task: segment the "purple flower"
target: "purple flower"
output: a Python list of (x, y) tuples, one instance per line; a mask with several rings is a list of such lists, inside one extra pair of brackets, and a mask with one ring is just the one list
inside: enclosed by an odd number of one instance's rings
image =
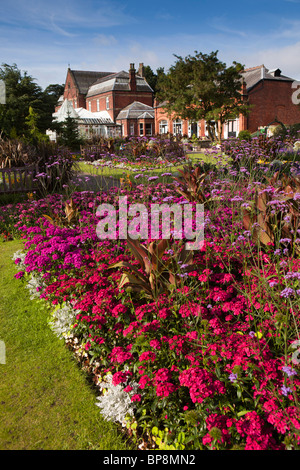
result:
[(280, 296), (283, 297), (287, 298), (295, 294), (295, 293), (294, 289), (288, 287), (286, 288), (281, 292)]
[(282, 394), (285, 396), (289, 395), (287, 394), (290, 393), (293, 391), (289, 388), (291, 387), (285, 387), (284, 384), (281, 388)]
[(297, 375), (297, 372), (292, 368), (288, 366), (284, 366), (283, 368), (282, 366), (282, 371), (286, 373), (289, 377), (295, 375)]
[(232, 382), (235, 382), (237, 379), (237, 374), (233, 373), (232, 372), (229, 376), (229, 380)]

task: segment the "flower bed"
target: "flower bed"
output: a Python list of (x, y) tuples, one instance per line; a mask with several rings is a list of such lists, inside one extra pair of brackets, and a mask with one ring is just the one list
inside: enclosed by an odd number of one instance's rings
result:
[[(136, 441), (140, 449), (225, 449), (268, 450), (300, 449), (299, 371), (299, 302), (300, 294), (299, 225), (295, 227), (290, 211), (298, 208), (300, 193), (295, 190), (289, 199), (279, 199), (275, 180), (267, 186), (265, 180), (251, 180), (248, 169), (241, 170), (228, 166), (206, 173), (202, 183), (201, 199), (205, 204), (205, 242), (203, 247), (193, 253), (193, 259), (186, 271), (179, 257), (183, 250), (182, 242), (171, 238), (163, 251), (161, 261), (174, 281), (163, 281), (154, 267), (152, 272), (161, 289), (134, 289), (123, 279), (131, 273), (143, 273), (147, 287), (147, 277), (133, 255), (126, 240), (102, 240), (97, 237), (96, 226), (100, 219), (96, 209), (100, 204), (109, 203), (118, 207), (118, 195), (127, 195), (130, 203), (143, 202), (147, 207), (154, 201), (184, 204), (192, 193), (175, 184), (134, 185), (128, 195), (125, 189), (112, 188), (108, 193), (73, 193), (72, 203), (76, 209), (69, 218), (65, 214), (61, 196), (55, 195), (4, 209), (1, 217), (11, 217), (24, 240), (25, 252), (14, 255), (20, 271), (15, 276), (27, 280), (33, 296), (39, 296), (54, 307), (50, 323), (55, 333), (63, 337), (82, 365), (89, 370), (99, 391), (98, 407), (105, 417), (121, 423)], [(282, 232), (291, 236), (273, 236), (265, 226), (263, 233), (257, 231), (257, 221), (245, 227), (245, 213), (251, 204), (259, 200), (257, 192), (271, 196), (264, 214), (275, 216), (279, 210), (291, 219), (280, 225)], [(143, 244), (149, 247), (150, 239)], [(270, 238), (265, 242), (264, 233)]]

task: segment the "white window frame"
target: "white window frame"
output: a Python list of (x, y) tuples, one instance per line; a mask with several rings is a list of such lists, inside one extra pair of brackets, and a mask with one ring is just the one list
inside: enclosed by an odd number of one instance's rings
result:
[(144, 135), (144, 123), (140, 122), (139, 125), (139, 135), (142, 136)]
[(168, 132), (168, 121), (166, 120), (163, 120), (159, 121), (159, 133), (162, 134), (167, 134)]
[(195, 124), (196, 123), (197, 125), (196, 137), (198, 138), (200, 133), (199, 130), (200, 132), (199, 126), (199, 122), (193, 121), (189, 121), (188, 126), (188, 136), (189, 138), (192, 137), (192, 124)]
[(106, 99), (106, 110), (109, 110), (109, 96), (107, 96)]
[[(173, 121), (173, 134), (176, 135), (182, 135), (183, 128), (183, 124), (182, 120), (178, 119), (177, 119)], [(180, 131), (178, 130), (180, 127)]]
[(97, 112), (101, 111), (100, 110), (100, 101), (101, 100), (97, 99)]

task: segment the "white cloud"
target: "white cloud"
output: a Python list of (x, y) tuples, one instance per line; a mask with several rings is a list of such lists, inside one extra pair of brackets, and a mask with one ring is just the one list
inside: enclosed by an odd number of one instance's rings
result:
[(95, 45), (99, 45), (108, 47), (116, 45), (119, 41), (114, 37), (116, 36), (110, 35), (98, 34), (97, 36), (93, 38), (93, 42)]
[(25, 2), (22, 0), (13, 0), (1, 5), (1, 15), (0, 22), (14, 26), (18, 26), (47, 31), (52, 31), (58, 34), (67, 35), (78, 33), (86, 28), (93, 29), (106, 28), (134, 22), (134, 18), (129, 15), (125, 12), (125, 7), (118, 1), (113, 1), (101, 0), (96, 3), (91, 0), (85, 0), (85, 2), (78, 0), (53, 0), (48, 4), (43, 0), (28, 0)]
[[(269, 68), (279, 67), (284, 74), (299, 80), (300, 74), (300, 21), (296, 18), (272, 16), (271, 26), (255, 31), (255, 23), (248, 19), (247, 25), (234, 28), (235, 24), (243, 24), (233, 21), (229, 16), (214, 16), (206, 19), (209, 28), (190, 31), (189, 25), (184, 26), (171, 34), (167, 28), (168, 20), (172, 26), (172, 19), (166, 10), (158, 8), (153, 14), (161, 17), (164, 27), (155, 31), (147, 29), (137, 35), (129, 26), (138, 25), (137, 19), (131, 16), (127, 5), (117, 0), (109, 1), (52, 0), (46, 9), (44, 0), (12, 0), (1, 5), (0, 17), (1, 31), (0, 35), (1, 53), (0, 60), (9, 64), (16, 63), (21, 70), (25, 70), (34, 77), (43, 88), (52, 83), (64, 83), (68, 64), (74, 69), (108, 71), (128, 70), (130, 63), (150, 65), (154, 71), (159, 67), (163, 67), (167, 70), (176, 60), (173, 54), (184, 56), (193, 55), (195, 50), (205, 53), (219, 50), (218, 57), (229, 65), (235, 60), (249, 67), (263, 63)], [(177, 10), (172, 10), (170, 14), (178, 15)], [(161, 24), (156, 18), (156, 24)]]

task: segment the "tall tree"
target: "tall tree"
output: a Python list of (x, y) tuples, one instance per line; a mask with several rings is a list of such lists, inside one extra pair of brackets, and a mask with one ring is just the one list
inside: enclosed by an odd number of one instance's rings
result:
[(3, 64), (0, 70), (0, 79), (5, 82), (6, 94), (6, 104), (0, 104), (0, 131), (5, 136), (16, 136), (20, 137), (24, 136), (28, 136), (28, 120), (25, 119), (30, 115), (35, 117), (35, 124), (39, 132), (45, 133), (46, 129), (51, 128), (52, 118), (52, 114), (55, 109), (55, 105), (63, 89), (63, 85), (49, 85), (44, 91), (26, 71), (23, 73), (18, 68), (16, 64), (11, 65)]
[(58, 142), (69, 148), (71, 150), (75, 151), (79, 149), (82, 142), (82, 138), (80, 136), (77, 122), (74, 118), (70, 116), (70, 113), (68, 113), (66, 119), (61, 124), (59, 134)]
[(164, 102), (164, 107), (168, 113), (173, 114), (177, 117), (194, 121), (205, 119), (211, 140), (216, 140), (216, 132), (219, 139), (221, 138), (224, 123), (229, 119), (233, 119), (240, 114), (246, 114), (249, 109), (242, 96), (242, 74), (243, 66), (235, 61), (231, 67), (227, 66), (217, 58), (218, 51), (205, 54), (195, 51), (195, 56), (190, 55), (184, 58), (175, 55), (177, 61), (170, 68), (167, 74), (161, 75), (157, 84), (157, 97)]
[(160, 77), (164, 75), (164, 68), (162, 67), (158, 68), (155, 73), (149, 65), (148, 65), (144, 67), (144, 76), (147, 82), (153, 90), (155, 97), (157, 90), (157, 84)]

